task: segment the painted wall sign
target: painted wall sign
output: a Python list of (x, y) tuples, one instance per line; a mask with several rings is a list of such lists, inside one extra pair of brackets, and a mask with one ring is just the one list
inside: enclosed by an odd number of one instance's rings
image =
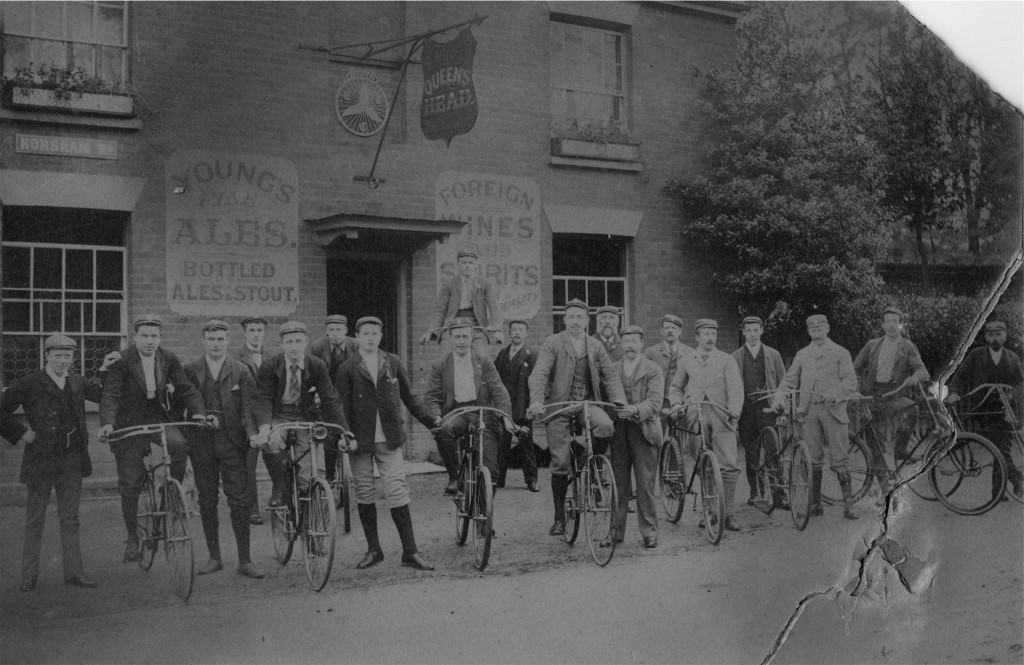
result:
[(96, 159), (117, 160), (117, 142), (110, 140), (48, 136), (21, 134), (16, 134), (15, 149), (16, 153), (69, 156)]
[(541, 204), (538, 185), (533, 180), (500, 175), (446, 171), (440, 174), (435, 186), (435, 218), (468, 222), (462, 232), (437, 245), (436, 260), (438, 287), (457, 274), (457, 249), (465, 244), (475, 246), (478, 252), (481, 275), (499, 287), (499, 305), (505, 320), (512, 317), (530, 319), (538, 315), (541, 300), (540, 243)]
[(421, 52), (424, 78), (420, 115), (422, 132), (427, 139), (444, 139), (449, 146), (455, 136), (468, 133), (474, 127), (478, 114), (478, 104), (473, 77), (473, 63), (477, 42), (470, 29), (466, 28), (450, 41), (443, 43), (429, 39), (424, 42)]
[(297, 171), (293, 163), (283, 158), (214, 152), (202, 150), (182, 150), (174, 153), (168, 161), (165, 173), (167, 297), (170, 308), (181, 315), (216, 316), (237, 316), (247, 314), (282, 316), (295, 312), (299, 299), (298, 236), (299, 226)]

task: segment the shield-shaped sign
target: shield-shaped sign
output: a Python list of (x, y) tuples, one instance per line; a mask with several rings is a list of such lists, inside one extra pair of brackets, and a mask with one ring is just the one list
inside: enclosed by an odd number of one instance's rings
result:
[(429, 139), (444, 139), (447, 146), (455, 136), (468, 133), (474, 127), (478, 114), (478, 104), (473, 77), (473, 63), (477, 41), (468, 27), (450, 41), (442, 43), (429, 39), (424, 42), (422, 53), (424, 78), (421, 108), (421, 126), (424, 136)]

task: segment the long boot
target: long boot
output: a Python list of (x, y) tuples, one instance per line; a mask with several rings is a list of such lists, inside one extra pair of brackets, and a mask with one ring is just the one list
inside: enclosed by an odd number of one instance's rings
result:
[(368, 549), (365, 555), (357, 564), (357, 569), (365, 569), (380, 563), (384, 557), (379, 542), (376, 505), (372, 504), (357, 503), (358, 515), (366, 538)]
[(823, 510), (821, 504), (821, 489), (823, 474), (822, 467), (815, 465), (812, 468), (811, 497), (810, 498), (809, 515), (813, 516), (819, 516), (823, 515)]
[(552, 474), (551, 479), (551, 484), (554, 508), (554, 522), (549, 532), (550, 535), (563, 535), (565, 528), (565, 501), (569, 484), (569, 478), (565, 476)]
[(272, 454), (264, 453), (264, 461), (272, 481), (272, 490), (269, 502), (269, 506), (274, 507), (284, 505), (286, 490), (286, 482), (287, 460), (286, 453), (274, 453)]
[(434, 566), (427, 562), (418, 551), (415, 540), (409, 504), (391, 509), (391, 514), (399, 533), (403, 548), (402, 565), (416, 568), (422, 570), (433, 570)]
[(837, 472), (836, 473), (842, 491), (844, 502), (844, 507), (843, 518), (851, 520), (855, 520), (859, 518), (853, 509), (853, 505), (851, 489), (851, 478), (848, 471)]

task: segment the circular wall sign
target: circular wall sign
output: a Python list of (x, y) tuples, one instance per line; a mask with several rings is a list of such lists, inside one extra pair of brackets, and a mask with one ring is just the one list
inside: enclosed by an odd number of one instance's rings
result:
[(355, 135), (365, 137), (374, 135), (383, 128), (389, 112), (388, 96), (373, 74), (356, 72), (347, 74), (337, 90), (335, 106), (337, 116), (342, 126), (349, 132)]

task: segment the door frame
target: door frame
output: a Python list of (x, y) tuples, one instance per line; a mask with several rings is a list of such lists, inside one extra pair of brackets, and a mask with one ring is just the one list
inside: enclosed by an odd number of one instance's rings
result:
[[(411, 257), (404, 254), (385, 252), (373, 252), (341, 250), (327, 250), (326, 255), (326, 261), (339, 260), (347, 260), (363, 262), (375, 262), (386, 266), (393, 274), (396, 297), (395, 314), (397, 324), (396, 337), (396, 347), (394, 351), (405, 365), (409, 359), (410, 322), (408, 318), (409, 306), (409, 273)], [(350, 325), (350, 335), (355, 336), (355, 320)]]

